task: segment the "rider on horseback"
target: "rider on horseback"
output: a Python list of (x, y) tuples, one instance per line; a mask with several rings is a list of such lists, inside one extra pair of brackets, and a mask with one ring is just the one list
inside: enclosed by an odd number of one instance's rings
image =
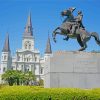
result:
[(63, 21), (63, 28), (67, 29), (65, 28), (69, 26), (66, 26), (69, 24), (70, 25), (69, 30), (69, 34), (75, 34), (77, 29), (81, 29), (79, 28), (85, 29), (85, 28), (82, 23), (83, 16), (82, 11), (78, 11), (78, 16), (75, 18), (74, 19), (73, 12), (76, 8), (74, 7), (72, 7), (68, 9), (67, 12), (69, 14), (66, 15), (66, 9), (65, 12), (62, 13), (62, 16), (66, 16), (68, 17), (64, 19), (66, 20)]
[(91, 36), (95, 38), (97, 44), (100, 45), (100, 41), (99, 36), (96, 32), (89, 33), (85, 28), (82, 23), (82, 21), (83, 15), (81, 11), (78, 11), (78, 16), (74, 18), (73, 11), (76, 9), (72, 7), (73, 8), (70, 8), (61, 12), (61, 15), (66, 17), (62, 24), (60, 25), (62, 26), (59, 26), (54, 30), (52, 35), (53, 37), (54, 42), (56, 42), (56, 36), (57, 34), (62, 35), (65, 37), (64, 40), (68, 40), (69, 38), (73, 39), (77, 39), (78, 42), (81, 47), (79, 50), (80, 51), (82, 51), (86, 49), (87, 48), (87, 44), (86, 44), (89, 39), (90, 41)]
[(75, 25), (72, 26), (72, 28), (71, 33), (74, 34), (76, 33), (76, 29), (81, 29), (79, 28), (85, 29), (85, 28), (82, 23), (82, 20), (83, 16), (82, 11), (78, 11), (78, 15), (75, 19)]

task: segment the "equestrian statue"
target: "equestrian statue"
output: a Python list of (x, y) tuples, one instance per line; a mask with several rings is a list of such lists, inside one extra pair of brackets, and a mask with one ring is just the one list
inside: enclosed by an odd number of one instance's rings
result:
[(63, 22), (61, 26), (58, 27), (54, 30), (52, 35), (53, 37), (54, 42), (56, 42), (56, 35), (58, 34), (63, 35), (65, 36), (64, 40), (68, 41), (69, 38), (76, 39), (77, 39), (78, 42), (81, 47), (79, 50), (80, 51), (82, 51), (86, 49), (87, 47), (87, 41), (89, 41), (91, 37), (94, 37), (95, 40), (98, 45), (100, 45), (100, 41), (99, 36), (96, 32), (91, 32), (91, 33), (86, 30), (82, 22), (83, 16), (82, 11), (78, 11), (78, 14), (75, 18), (73, 14), (73, 13), (76, 8), (72, 7), (68, 9), (61, 12), (61, 15), (65, 17), (66, 17)]

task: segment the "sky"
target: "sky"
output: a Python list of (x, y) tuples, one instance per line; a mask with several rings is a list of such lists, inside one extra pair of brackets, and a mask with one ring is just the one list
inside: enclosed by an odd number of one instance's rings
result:
[[(12, 54), (13, 56), (17, 49), (21, 49), (22, 45), (22, 39), (25, 25), (26, 25), (28, 15), (31, 10), (32, 19), (33, 31), (33, 32), (35, 39), (35, 48), (39, 49), (42, 55), (43, 55), (46, 47), (47, 37), (48, 39), (48, 34), (50, 35), (52, 50), (54, 52), (59, 50), (74, 51), (78, 50), (80, 47), (78, 43), (75, 39), (69, 39), (69, 41), (65, 41), (63, 40), (63, 36), (57, 35), (56, 40), (57, 38), (57, 43), (54, 43), (52, 37), (52, 33), (55, 28), (61, 25), (61, 24), (64, 19), (60, 14), (61, 12), (62, 11), (69, 8), (70, 7), (76, 7), (76, 9), (74, 12), (74, 16), (77, 16), (78, 9), (82, 11), (84, 16), (83, 19), (83, 24), (89, 32), (97, 32), (99, 35), (100, 37), (100, 0), (0, 0), (0, 55), (2, 50), (7, 32), (9, 33), (10, 41), (10, 46)], [(88, 46), (89, 47), (85, 50), (87, 51), (98, 50), (96, 51), (100, 50), (100, 48), (96, 43), (93, 37), (87, 44)]]

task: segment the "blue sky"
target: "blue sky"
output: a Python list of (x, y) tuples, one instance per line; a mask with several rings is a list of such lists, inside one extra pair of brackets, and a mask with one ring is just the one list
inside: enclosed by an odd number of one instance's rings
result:
[[(33, 33), (35, 37), (35, 47), (39, 49), (42, 54), (44, 53), (45, 48), (48, 35), (48, 31), (51, 39), (52, 50), (54, 51), (61, 50), (71, 50), (71, 51), (79, 49), (80, 47), (76, 40), (69, 39), (69, 42), (63, 41), (63, 36), (57, 36), (57, 43), (55, 44), (52, 39), (52, 37), (51, 35), (54, 29), (61, 24), (64, 19), (60, 16), (60, 12), (70, 7), (76, 7), (76, 9), (74, 13), (75, 16), (77, 16), (77, 12), (78, 10), (82, 10), (84, 16), (83, 21), (83, 23), (86, 28), (89, 32), (94, 32), (94, 31), (100, 34), (100, 1), (98, 0), (0, 0), (0, 45), (1, 43), (0, 49), (0, 53), (1, 53), (3, 46), (6, 34), (8, 31), (10, 38), (10, 47), (13, 55), (15, 53), (16, 49), (21, 48), (22, 42), (22, 38), (24, 30), (24, 28), (26, 24), (29, 11), (31, 11), (32, 16), (33, 30), (34, 28)], [(96, 44), (94, 39), (92, 37), (91, 39), (88, 43), (88, 47), (86, 51), (99, 50), (100, 50), (100, 47), (97, 45)]]

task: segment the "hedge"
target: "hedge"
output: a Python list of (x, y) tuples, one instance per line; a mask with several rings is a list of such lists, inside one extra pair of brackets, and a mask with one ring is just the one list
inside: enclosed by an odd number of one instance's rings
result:
[(100, 90), (99, 88), (95, 89), (87, 89), (71, 88), (51, 88), (49, 89), (41, 87), (33, 86), (0, 86), (0, 100), (100, 100)]

